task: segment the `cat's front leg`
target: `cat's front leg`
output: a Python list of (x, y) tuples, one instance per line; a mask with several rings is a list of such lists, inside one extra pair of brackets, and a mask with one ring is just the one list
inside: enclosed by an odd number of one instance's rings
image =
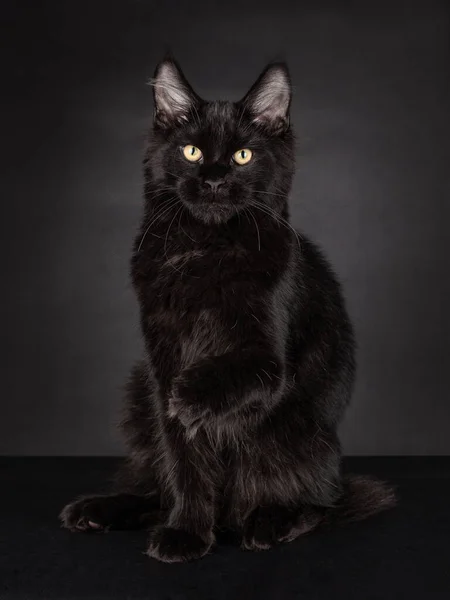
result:
[(188, 436), (193, 436), (201, 426), (219, 422), (247, 405), (269, 407), (275, 402), (284, 384), (284, 370), (281, 361), (271, 350), (257, 347), (246, 347), (203, 360), (182, 371), (180, 375), (175, 379), (169, 403), (169, 417), (178, 418), (186, 429)]
[(216, 514), (216, 491), (220, 486), (223, 479), (223, 464), (212, 448), (206, 434), (201, 432), (192, 440), (186, 438), (184, 429), (179, 421), (169, 421), (165, 417), (162, 424), (164, 431), (164, 444), (162, 464), (162, 474), (169, 497), (168, 503), (171, 507), (168, 517), (165, 523), (152, 530), (147, 555), (164, 562), (183, 562), (200, 558), (209, 552), (214, 542), (214, 530)]

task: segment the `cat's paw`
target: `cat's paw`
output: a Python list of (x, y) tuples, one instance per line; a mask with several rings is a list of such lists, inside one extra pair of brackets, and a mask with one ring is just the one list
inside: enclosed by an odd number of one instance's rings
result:
[(168, 405), (168, 414), (170, 418), (178, 418), (181, 423), (185, 428), (189, 437), (193, 437), (201, 426), (208, 424), (213, 418), (211, 403), (213, 392), (208, 395), (202, 386), (201, 379), (195, 369), (190, 369), (179, 376), (174, 383)]
[(302, 534), (306, 533), (315, 527), (318, 523), (320, 519), (318, 514), (303, 513), (299, 510), (281, 506), (274, 505), (265, 507), (257, 507), (249, 516), (245, 522), (242, 543), (242, 547), (247, 550), (266, 550), (279, 543), (292, 541)]
[(193, 438), (200, 427), (208, 422), (210, 418), (210, 411), (193, 402), (189, 403), (185, 400), (177, 396), (173, 396), (169, 399), (168, 414), (170, 418), (177, 418), (185, 428), (188, 438)]
[(102, 496), (89, 496), (83, 497), (65, 506), (59, 516), (62, 526), (72, 531), (91, 532), (99, 532), (111, 529), (137, 529), (145, 527), (159, 520), (159, 496), (140, 497), (129, 494), (113, 494)]
[(178, 562), (185, 562), (201, 558), (208, 553), (212, 546), (214, 539), (212, 532), (203, 537), (185, 530), (168, 527), (158, 527), (152, 533), (147, 553), (151, 557), (163, 562), (171, 563)]
[(102, 513), (102, 507), (103, 497), (85, 497), (68, 504), (64, 507), (59, 516), (62, 526), (74, 532), (85, 532), (104, 531), (109, 528), (109, 523), (105, 523), (105, 517)]

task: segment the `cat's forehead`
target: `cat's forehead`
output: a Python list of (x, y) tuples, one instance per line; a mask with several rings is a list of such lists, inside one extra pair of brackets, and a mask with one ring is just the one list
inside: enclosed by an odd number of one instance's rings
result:
[(206, 135), (215, 140), (217, 144), (225, 143), (232, 136), (236, 134), (238, 118), (236, 105), (230, 102), (224, 101), (212, 101), (204, 104), (200, 113), (199, 126), (199, 133)]
[(212, 102), (208, 102), (204, 105), (203, 114), (206, 123), (212, 125), (218, 124), (227, 125), (231, 127), (235, 125), (236, 115), (236, 105), (227, 101), (214, 101)]
[(205, 102), (192, 125), (195, 130), (196, 138), (199, 142), (213, 146), (217, 148), (225, 147), (240, 137), (240, 111), (238, 106), (232, 102), (224, 101)]

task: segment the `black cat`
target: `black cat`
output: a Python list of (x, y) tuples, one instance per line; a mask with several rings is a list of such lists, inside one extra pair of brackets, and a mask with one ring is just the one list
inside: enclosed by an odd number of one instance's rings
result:
[(117, 481), (117, 494), (83, 498), (65, 507), (61, 515), (63, 525), (72, 530), (150, 527), (149, 555), (167, 563), (203, 557), (211, 548), (218, 528), (228, 528), (240, 533), (244, 549), (264, 549), (295, 538), (326, 522), (363, 518), (393, 504), (393, 491), (376, 480), (343, 477), (337, 428), (350, 399), (355, 369), (353, 332), (336, 278), (316, 246), (289, 225), (287, 201), (294, 172), (294, 138), (289, 121), (291, 85), (285, 64), (269, 65), (241, 102), (206, 102), (196, 95), (173, 60), (167, 58), (158, 66), (153, 82), (155, 106), (154, 124), (145, 160), (145, 213), (132, 258), (132, 278), (141, 308), (141, 324), (146, 346), (145, 358), (132, 371), (129, 387), (127, 414), (123, 426), (129, 445), (129, 455)]

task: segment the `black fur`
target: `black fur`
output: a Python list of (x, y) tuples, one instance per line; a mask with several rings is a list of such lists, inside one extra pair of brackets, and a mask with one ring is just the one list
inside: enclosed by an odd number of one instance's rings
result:
[[(145, 214), (132, 256), (132, 280), (140, 303), (141, 324), (146, 346), (145, 359), (132, 369), (124, 429), (130, 453), (117, 481), (117, 494), (109, 497), (85, 498), (68, 505), (60, 516), (66, 528), (83, 530), (145, 526), (156, 516), (160, 523), (152, 529), (148, 554), (169, 563), (201, 557), (211, 549), (216, 529), (225, 527), (241, 533), (243, 549), (266, 549), (279, 542), (290, 541), (324, 523), (362, 518), (393, 504), (393, 492), (378, 481), (343, 478), (337, 428), (350, 399), (355, 369), (353, 333), (338, 283), (328, 263), (313, 243), (289, 225), (287, 201), (294, 172), (294, 139), (289, 123), (290, 81), (285, 65), (270, 65), (241, 102), (205, 102), (194, 93), (174, 61), (167, 59), (158, 67), (153, 82), (155, 97), (155, 120), (145, 160)], [(187, 161), (181, 150), (189, 143), (201, 149), (204, 158), (195, 164)], [(249, 164), (241, 166), (233, 162), (233, 154), (244, 147), (254, 152)]]

